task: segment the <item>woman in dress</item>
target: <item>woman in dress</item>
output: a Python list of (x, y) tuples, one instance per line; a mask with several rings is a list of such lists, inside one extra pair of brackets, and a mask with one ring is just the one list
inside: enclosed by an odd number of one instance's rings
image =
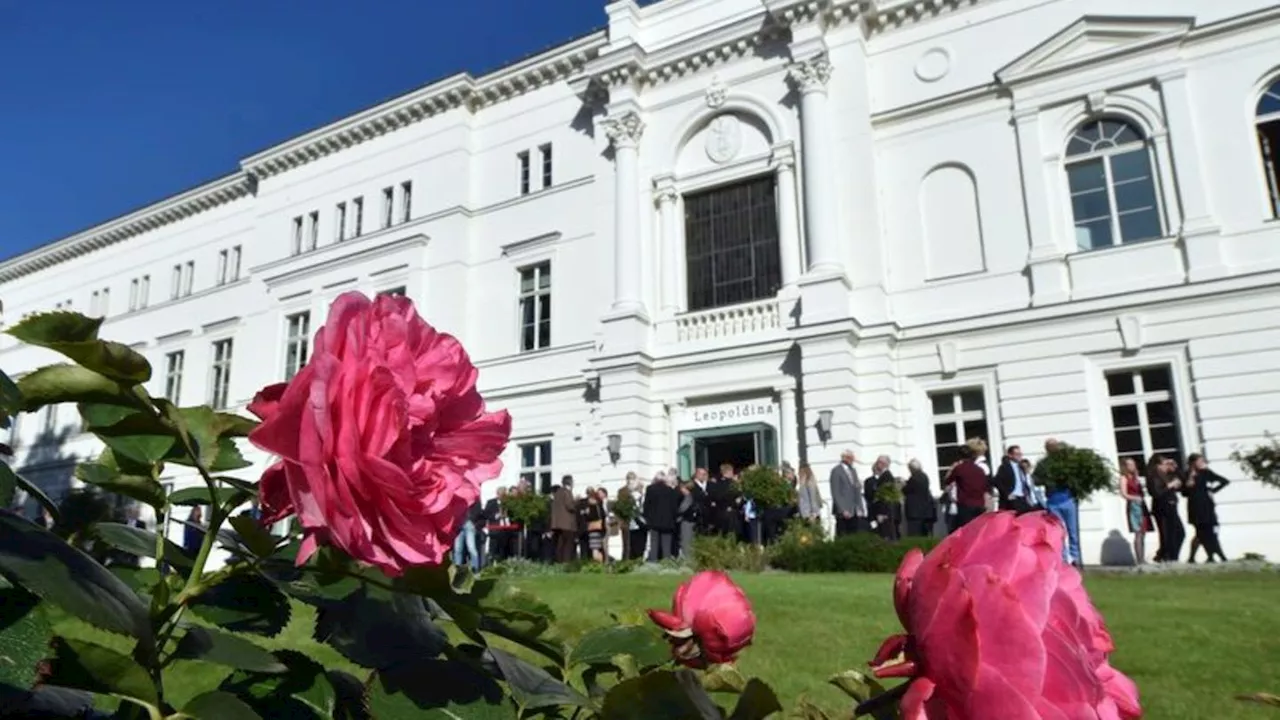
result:
[(1124, 458), (1121, 462), (1120, 495), (1125, 499), (1129, 531), (1133, 534), (1133, 549), (1137, 565), (1145, 565), (1145, 535), (1152, 530), (1151, 516), (1144, 497), (1143, 485), (1136, 462), (1133, 458)]
[(584, 510), (588, 539), (588, 545), (593, 560), (597, 562), (603, 562), (605, 558), (604, 551), (608, 517), (607, 504), (607, 492), (602, 495), (603, 489), (589, 489)]

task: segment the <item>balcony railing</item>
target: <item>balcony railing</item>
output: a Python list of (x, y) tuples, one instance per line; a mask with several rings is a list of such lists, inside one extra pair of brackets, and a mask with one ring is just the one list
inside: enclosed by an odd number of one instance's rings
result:
[(782, 326), (778, 300), (772, 298), (764, 300), (698, 311), (680, 315), (673, 319), (676, 342), (686, 342), (737, 336), (777, 330)]

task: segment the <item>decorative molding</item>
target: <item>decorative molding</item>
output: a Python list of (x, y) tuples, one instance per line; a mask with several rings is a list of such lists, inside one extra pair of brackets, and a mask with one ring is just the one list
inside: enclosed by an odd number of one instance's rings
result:
[(826, 55), (822, 54), (804, 60), (798, 61), (788, 66), (787, 73), (789, 79), (800, 93), (825, 92), (832, 73), (832, 67)]
[(794, 143), (788, 142), (778, 144), (772, 147), (771, 162), (772, 166), (776, 169), (780, 169), (787, 168), (794, 169), (796, 162)]
[(711, 84), (706, 91), (705, 98), (707, 106), (712, 109), (717, 109), (723, 106), (726, 102), (729, 88), (716, 76), (713, 76)]
[(560, 240), (563, 235), (559, 230), (546, 233), (514, 242), (501, 246), (501, 255), (508, 257), (530, 253), (554, 244)]
[(1116, 320), (1124, 351), (1130, 353), (1138, 352), (1143, 347), (1144, 321), (1142, 315), (1132, 314), (1119, 315)]
[(1088, 110), (1091, 114), (1098, 114), (1102, 113), (1106, 110), (1108, 95), (1105, 90), (1096, 90), (1088, 93), (1086, 97), (1086, 102)]
[(0, 282), (7, 282), (140, 235), (144, 233), (191, 217), (249, 195), (251, 191), (251, 182), (244, 174), (239, 172), (192, 189), (165, 200), (77, 234), (27, 252), (0, 263)]
[(203, 334), (209, 334), (221, 331), (240, 324), (241, 319), (238, 315), (226, 318), (202, 325), (201, 328)]
[(1194, 27), (1195, 19), (1190, 17), (1085, 16), (1051, 36), (1031, 50), (999, 70), (995, 74), (998, 84), (1009, 86), (1094, 64), (1100, 60), (1168, 44), (1182, 42)]
[(722, 165), (734, 160), (737, 156), (741, 149), (742, 143), (741, 123), (737, 117), (731, 113), (724, 113), (711, 120), (704, 132), (705, 153), (712, 162)]
[(920, 81), (927, 83), (935, 82), (943, 78), (951, 71), (951, 52), (944, 47), (934, 47), (924, 52), (914, 65), (913, 72)]
[(937, 344), (937, 351), (940, 363), (942, 374), (947, 375), (953, 375), (959, 371), (959, 357), (957, 344), (953, 341), (944, 341)]
[(417, 232), (394, 241), (371, 245), (351, 241), (329, 245), (324, 248), (333, 252), (314, 251), (288, 258), (288, 262), (269, 263), (260, 270), (281, 269), (280, 273), (264, 277), (263, 281), (270, 292), (276, 286), (340, 267), (345, 267), (358, 262), (384, 256), (413, 247), (425, 246), (430, 239), (424, 234)]
[(602, 120), (601, 125), (610, 142), (616, 147), (637, 147), (646, 126), (638, 113), (629, 111), (617, 116)]

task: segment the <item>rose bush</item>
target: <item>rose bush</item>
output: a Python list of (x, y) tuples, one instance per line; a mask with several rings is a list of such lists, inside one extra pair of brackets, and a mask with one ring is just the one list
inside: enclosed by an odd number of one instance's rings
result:
[(1135, 683), (1111, 667), (1106, 657), (1115, 647), (1102, 619), (1081, 584), (1080, 573), (1062, 560), (1063, 529), (1044, 512), (1024, 515), (1002, 512), (985, 514), (947, 538), (927, 556), (916, 550), (907, 556), (897, 574), (894, 590), (895, 607), (907, 633), (888, 638), (872, 662), (877, 677), (909, 677), (902, 700), (903, 717), (909, 720), (1088, 718), (1119, 720), (1142, 716)]
[(756, 620), (750, 603), (745, 594), (726, 574), (716, 571), (703, 571), (678, 588), (673, 598), (672, 612), (650, 609), (647, 614), (663, 630), (672, 646), (675, 659), (686, 666), (704, 669), (707, 665), (733, 662), (741, 651), (750, 644), (754, 635)]
[(316, 333), (310, 362), (288, 383), (263, 388), (248, 409), (264, 420), (248, 437), (253, 444), (282, 458), (262, 476), (259, 489), (266, 523), (296, 514), (305, 535), (296, 561), (303, 564), (322, 542), (395, 576), (414, 565), (439, 564), (450, 550), (470, 506), (479, 499), (480, 483), (497, 476), (501, 469), (499, 457), (509, 438), (512, 423), (507, 412), (487, 413), (475, 385), (477, 372), (460, 343), (452, 336), (437, 332), (418, 315), (410, 299), (383, 294), (372, 301), (355, 291), (336, 298), (324, 326)]

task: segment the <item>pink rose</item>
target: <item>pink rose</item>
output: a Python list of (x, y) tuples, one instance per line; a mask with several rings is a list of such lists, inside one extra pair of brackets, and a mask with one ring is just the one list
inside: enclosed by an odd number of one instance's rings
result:
[(984, 514), (944, 540), (928, 557), (913, 549), (899, 568), (894, 587), (895, 607), (907, 634), (888, 638), (872, 662), (878, 677), (910, 677), (901, 705), (903, 720), (1033, 720), (1067, 718), (1125, 720), (1142, 716), (1136, 685), (1106, 661), (1114, 645), (1102, 618), (1084, 590), (1079, 572), (1062, 560), (1063, 527), (1043, 512), (1017, 516), (1009, 512)]
[(248, 407), (264, 421), (248, 438), (257, 446), (282, 458), (264, 473), (259, 486), (264, 522), (273, 522), (296, 513), (305, 535), (296, 561), (302, 565), (321, 543), (332, 545), (394, 577), (410, 566), (440, 564), (464, 522), (468, 508), (478, 499), (480, 484), (501, 472), (499, 456), (508, 442), (512, 423), (507, 412), (487, 413), (475, 386), (477, 372), (458, 340), (427, 325), (407, 298), (383, 295), (372, 301), (355, 291), (334, 300), (325, 326), (316, 333), (309, 363), (288, 383), (265, 387)]
[(678, 588), (673, 598), (673, 611), (648, 610), (650, 618), (664, 630), (673, 647), (673, 654), (677, 661), (691, 667), (704, 667), (710, 664), (728, 663), (735, 660), (739, 652), (751, 643), (756, 622), (750, 603), (741, 589), (724, 573), (716, 571), (703, 571)]

